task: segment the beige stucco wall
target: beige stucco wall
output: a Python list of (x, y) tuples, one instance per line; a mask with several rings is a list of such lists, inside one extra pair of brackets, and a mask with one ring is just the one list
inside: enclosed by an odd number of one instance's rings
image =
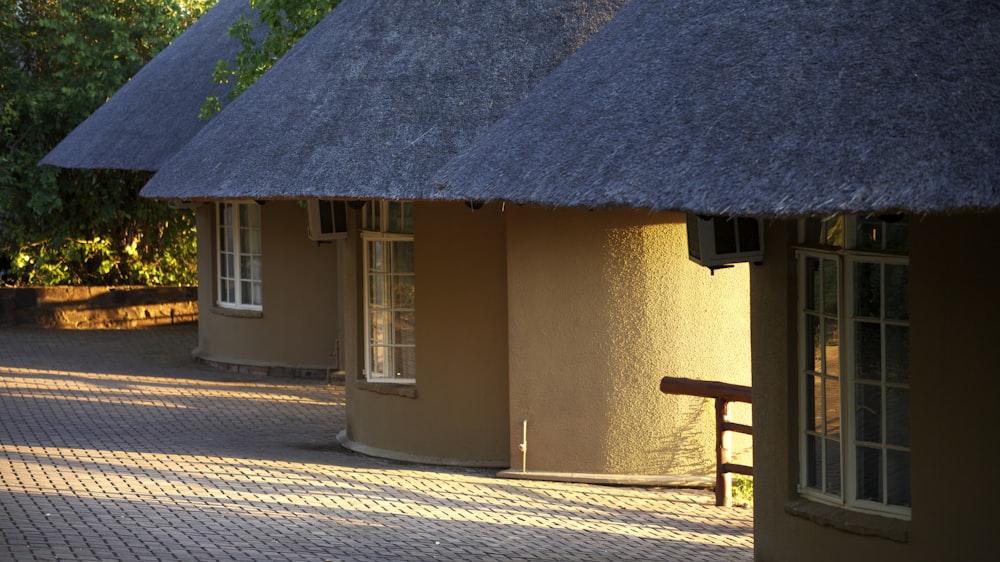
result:
[[(490, 204), (474, 212), (462, 203), (417, 203), (415, 207), (415, 268), (417, 292), (417, 370), (416, 397), (382, 393), (358, 383), (361, 349), (355, 349), (347, 373), (347, 441), (350, 446), (365, 452), (393, 458), (462, 465), (506, 466), (508, 445), (508, 418), (505, 226), (500, 204)], [(352, 314), (354, 330), (360, 331), (358, 314)], [(353, 248), (352, 259), (357, 259), (357, 246)], [(360, 295), (355, 286), (349, 294)]]
[[(527, 471), (586, 474), (708, 476), (714, 474), (714, 402), (702, 398), (667, 396), (658, 391), (660, 378), (670, 375), (748, 385), (750, 377), (748, 264), (714, 274), (687, 259), (684, 215), (627, 210), (548, 209), (507, 205), (507, 242), (510, 366), (510, 466), (520, 471), (522, 458), (517, 446), (521, 439), (523, 419), (528, 421)], [(744, 452), (741, 459), (749, 463), (748, 442), (733, 443)]]
[(257, 315), (239, 315), (216, 306), (215, 235), (215, 204), (204, 204), (197, 209), (199, 288), (199, 344), (194, 354), (205, 360), (251, 366), (272, 366), (296, 369), (323, 369), (337, 367), (340, 312), (340, 302), (337, 296), (338, 269), (337, 264), (337, 243), (318, 244), (308, 239), (306, 209), (293, 201), (271, 201), (261, 207), (263, 311)]
[(797, 478), (794, 322), (794, 263), (788, 250), (791, 236), (788, 223), (775, 223), (770, 229), (765, 266), (752, 270), (755, 452), (755, 556), (757, 560), (969, 560), (990, 558), (994, 549), (995, 513), (1000, 493), (992, 481), (1000, 455), (994, 446), (995, 398), (1000, 392), (1000, 369), (996, 360), (1000, 329), (1000, 288), (996, 259), (1000, 252), (996, 233), (1000, 225), (1000, 214), (919, 217), (911, 223), (910, 279), (911, 325), (910, 360), (911, 373), (912, 509), (908, 543), (839, 531), (786, 513), (785, 503), (794, 498)]

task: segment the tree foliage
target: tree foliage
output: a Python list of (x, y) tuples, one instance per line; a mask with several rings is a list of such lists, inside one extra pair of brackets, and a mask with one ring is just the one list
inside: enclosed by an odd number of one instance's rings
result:
[(71, 170), (36, 166), (39, 160), (185, 28), (210, 7), (214, 0), (0, 0), (0, 261), (0, 273), (7, 284), (186, 284), (196, 282), (193, 217), (157, 202), (138, 198), (138, 191), (150, 176), (146, 172)]
[[(234, 84), (228, 97), (235, 98), (248, 88), (299, 40), (337, 6), (340, 0), (250, 0), (250, 4), (258, 13), (257, 20), (241, 17), (230, 29), (230, 35), (242, 42), (235, 61), (219, 60), (212, 79), (224, 84)], [(201, 118), (209, 118), (221, 109), (222, 101), (218, 96), (211, 96), (202, 107)]]

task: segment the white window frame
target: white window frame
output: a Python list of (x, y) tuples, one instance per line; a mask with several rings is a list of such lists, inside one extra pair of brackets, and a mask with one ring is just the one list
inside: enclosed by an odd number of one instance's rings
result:
[[(795, 251), (798, 262), (798, 307), (797, 315), (798, 367), (796, 378), (798, 387), (799, 421), (798, 441), (799, 449), (799, 493), (803, 496), (819, 502), (841, 506), (847, 509), (908, 520), (911, 516), (912, 507), (888, 504), (889, 489), (886, 457), (888, 449), (911, 451), (911, 447), (899, 447), (883, 443), (878, 446), (882, 456), (881, 486), (883, 499), (881, 503), (857, 498), (857, 453), (856, 414), (858, 401), (855, 392), (857, 382), (854, 370), (855, 358), (854, 273), (857, 263), (877, 263), (883, 265), (909, 265), (908, 256), (900, 253), (850, 249), (855, 247), (856, 217), (844, 216), (844, 248), (798, 246)], [(840, 407), (839, 419), (840, 427), (840, 495), (832, 495), (807, 485), (810, 467), (808, 460), (806, 403), (814, 398), (807, 396), (806, 376), (810, 376), (805, 353), (808, 336), (806, 332), (806, 264), (809, 257), (821, 260), (833, 260), (837, 265), (837, 306)], [(879, 384), (882, 398), (880, 427), (885, 441), (887, 388), (910, 388), (910, 383), (891, 383), (883, 378)], [(886, 325), (909, 326), (909, 321), (880, 318), (878, 322), (884, 332)], [(881, 366), (885, 369), (885, 350), (883, 346)], [(885, 288), (883, 284), (881, 302), (885, 303)]]
[[(219, 202), (215, 205), (216, 247), (216, 305), (222, 308), (241, 310), (262, 311), (262, 247), (260, 205), (253, 202), (235, 201)], [(242, 236), (244, 232), (257, 240), (257, 249), (243, 247)], [(245, 208), (257, 217), (248, 224), (242, 224), (240, 209)], [(243, 264), (247, 264), (249, 275), (244, 272)], [(229, 283), (233, 289), (230, 299)], [(228, 215), (229, 221), (224, 220)]]
[[(408, 232), (390, 232), (389, 217), (389, 205), (412, 205), (412, 201), (393, 201), (377, 200), (368, 202), (365, 207), (361, 235), (362, 240), (364, 324), (364, 364), (362, 372), (366, 380), (371, 383), (416, 384), (416, 367), (412, 368), (412, 376), (403, 376), (395, 364), (395, 356), (391, 351), (396, 349), (409, 349), (415, 363), (416, 346), (414, 329), (413, 343), (403, 343), (394, 341), (395, 334), (394, 330), (388, 330), (383, 339), (377, 342), (372, 338), (372, 291), (371, 280), (373, 276), (370, 260), (369, 250), (371, 242), (387, 242), (387, 250), (391, 252), (393, 242), (414, 242), (411, 224)], [(389, 308), (382, 310), (391, 316), (396, 312), (410, 313), (415, 320), (415, 299), (412, 307), (398, 307), (393, 304), (390, 283), (384, 283), (381, 296), (382, 302), (389, 302)], [(373, 348), (382, 348), (390, 351), (385, 357), (386, 372), (376, 372), (373, 368)], [(412, 286), (415, 292), (415, 271), (407, 272), (397, 272), (390, 269), (379, 273), (389, 278), (401, 276), (408, 276), (413, 278)], [(392, 260), (386, 258), (391, 268)]]

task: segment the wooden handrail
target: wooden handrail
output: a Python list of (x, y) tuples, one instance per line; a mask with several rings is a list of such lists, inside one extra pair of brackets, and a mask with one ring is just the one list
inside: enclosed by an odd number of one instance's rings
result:
[(663, 377), (660, 384), (660, 390), (667, 394), (678, 394), (711, 398), (723, 398), (728, 401), (751, 402), (751, 387), (713, 381), (706, 381), (675, 377)]
[(752, 435), (752, 426), (732, 422), (728, 417), (728, 406), (730, 402), (738, 402), (751, 403), (751, 387), (713, 381), (705, 381), (675, 377), (663, 377), (660, 383), (660, 391), (667, 394), (696, 396), (715, 399), (716, 427), (716, 483), (715, 490), (717, 506), (732, 506), (731, 474), (734, 473), (752, 476), (752, 467), (731, 463), (729, 445), (728, 432), (735, 432)]

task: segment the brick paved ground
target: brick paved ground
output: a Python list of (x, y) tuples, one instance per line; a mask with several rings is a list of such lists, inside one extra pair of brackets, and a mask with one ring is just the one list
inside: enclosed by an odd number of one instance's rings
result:
[(752, 515), (749, 509), (713, 507), (712, 495), (704, 491), (611, 487), (498, 479), (488, 470), (443, 468), (390, 462), (349, 453), (336, 446), (335, 434), (344, 427), (343, 387), (299, 380), (265, 379), (219, 372), (193, 364), (187, 352), (196, 344), (194, 328), (175, 327), (123, 332), (0, 330), (0, 560), (167, 561), (248, 560), (314, 561), (413, 560), (747, 560), (752, 559)]

